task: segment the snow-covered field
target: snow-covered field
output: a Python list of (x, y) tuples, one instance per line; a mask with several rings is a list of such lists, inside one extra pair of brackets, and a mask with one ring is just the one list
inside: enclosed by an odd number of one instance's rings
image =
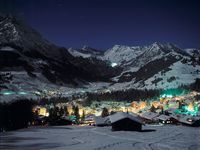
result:
[(111, 150), (127, 150), (131, 149), (136, 150), (200, 150), (200, 128), (187, 127), (183, 126), (147, 126), (143, 127), (143, 132), (132, 132), (124, 131), (112, 132), (110, 127), (91, 127), (65, 126), (60, 127), (34, 127), (17, 131), (5, 133), (1, 134), (0, 149), (7, 150), (23, 150), (38, 150), (42, 149), (45, 150), (49, 149), (64, 150)]

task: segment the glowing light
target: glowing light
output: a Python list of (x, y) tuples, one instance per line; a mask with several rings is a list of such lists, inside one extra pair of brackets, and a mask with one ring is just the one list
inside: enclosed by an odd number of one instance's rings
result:
[(169, 94), (168, 94), (164, 94), (160, 96), (163, 98), (172, 98), (174, 96)]
[(7, 91), (2, 93), (4, 95), (11, 95), (15, 93), (11, 91)]
[(24, 92), (18, 92), (19, 95), (26, 95), (28, 93)]
[(147, 103), (143, 101), (143, 102), (140, 103), (140, 109), (143, 109), (147, 107)]
[(111, 67), (115, 67), (119, 64), (116, 63), (111, 63)]
[(187, 108), (188, 111), (194, 111), (194, 107), (192, 103), (191, 102)]

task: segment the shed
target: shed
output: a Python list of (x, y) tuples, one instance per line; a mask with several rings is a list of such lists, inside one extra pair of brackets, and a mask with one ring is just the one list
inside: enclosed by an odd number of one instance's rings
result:
[(112, 127), (113, 132), (114, 131), (118, 131), (122, 130), (127, 131), (141, 131), (142, 129), (142, 123), (139, 118), (130, 114), (122, 112), (118, 112), (114, 114), (110, 116), (109, 116)]

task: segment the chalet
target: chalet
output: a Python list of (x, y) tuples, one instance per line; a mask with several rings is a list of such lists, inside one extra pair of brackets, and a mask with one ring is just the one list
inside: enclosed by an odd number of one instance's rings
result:
[(144, 113), (140, 115), (141, 120), (145, 123), (153, 123), (157, 122), (156, 116), (157, 117), (160, 115), (158, 113), (150, 112), (144, 112)]
[(200, 117), (186, 116), (182, 116), (184, 117), (180, 117), (179, 122), (183, 124), (183, 125), (195, 127), (200, 127)]
[(122, 112), (118, 112), (114, 114), (110, 116), (109, 116), (113, 132), (114, 131), (121, 131), (119, 130), (128, 131), (141, 131), (142, 129), (142, 123), (139, 118), (133, 115), (126, 113)]
[(157, 117), (156, 116), (156, 121), (157, 119), (160, 123), (165, 124), (178, 124), (179, 121), (174, 117), (165, 115), (161, 115)]

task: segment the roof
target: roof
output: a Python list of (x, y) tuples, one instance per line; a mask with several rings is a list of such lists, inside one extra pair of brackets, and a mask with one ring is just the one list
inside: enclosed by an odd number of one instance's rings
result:
[(105, 124), (109, 124), (110, 120), (110, 118), (108, 117), (95, 116), (94, 119), (96, 124), (99, 125)]
[(169, 119), (173, 117), (165, 115), (161, 115), (155, 118), (163, 121), (165, 121)]
[(166, 110), (166, 111), (170, 113), (175, 113), (173, 112), (177, 109), (175, 108), (170, 108)]
[(122, 112), (118, 112), (114, 114), (110, 116), (109, 116), (111, 123), (114, 123), (123, 119), (128, 118), (138, 123), (142, 124), (141, 120), (135, 115), (134, 115), (127, 113)]
[(94, 115), (89, 115), (87, 116), (86, 116), (84, 120), (87, 121), (93, 121), (94, 119)]
[(200, 120), (200, 118), (199, 117), (187, 116), (183, 116), (185, 117), (180, 117), (179, 122), (191, 125), (195, 123), (196, 121)]
[(140, 115), (142, 116), (140, 117), (151, 120), (157, 117), (158, 116), (160, 115), (158, 113), (150, 112), (146, 112)]

